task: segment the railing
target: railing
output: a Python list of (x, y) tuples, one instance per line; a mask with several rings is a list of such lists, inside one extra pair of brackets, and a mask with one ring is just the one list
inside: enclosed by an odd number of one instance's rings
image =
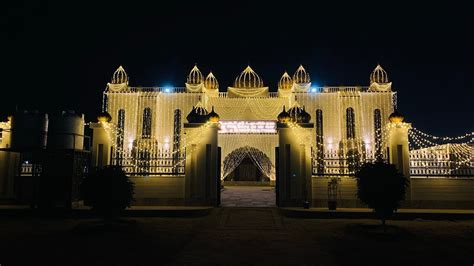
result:
[[(193, 92), (188, 92), (186, 87), (128, 87), (124, 90), (119, 92), (113, 92), (111, 93), (142, 92), (147, 92), (168, 93), (195, 93)], [(347, 92), (367, 92), (369, 89), (369, 87), (356, 86), (350, 87), (342, 86), (337, 87), (313, 87), (309, 88), (307, 92), (294, 92), (298, 94), (313, 93), (324, 93)], [(269, 92), (267, 96), (262, 96), (258, 98), (273, 98), (278, 97), (278, 92)], [(219, 92), (218, 97), (223, 98), (227, 98), (228, 96), (227, 92)]]
[(21, 164), (20, 171), (20, 176), (31, 176), (35, 175), (36, 176), (41, 174), (42, 172), (42, 168), (41, 164), (33, 164), (24, 162), (24, 163)]
[[(268, 95), (264, 96), (253, 96), (249, 98), (277, 98), (279, 97), (278, 92), (269, 92)], [(228, 98), (228, 92), (219, 92), (218, 97), (221, 98)], [(240, 97), (235, 97), (238, 98), (242, 98)]]
[(181, 175), (185, 173), (185, 158), (184, 154), (174, 154), (170, 151), (138, 152), (127, 151), (119, 153), (115, 152), (112, 157), (112, 164), (115, 165), (121, 166), (126, 173), (131, 176), (142, 176), (165, 175)]
[(144, 92), (171, 93), (188, 93), (185, 87), (126, 87), (128, 88), (124, 90), (117, 93), (126, 92)]
[(318, 151), (312, 150), (312, 175), (353, 175), (360, 165), (366, 162), (371, 162), (375, 160), (373, 153), (369, 152), (362, 152), (348, 156), (349, 155), (344, 156), (340, 155), (338, 151), (327, 151), (322, 154), (318, 154)]

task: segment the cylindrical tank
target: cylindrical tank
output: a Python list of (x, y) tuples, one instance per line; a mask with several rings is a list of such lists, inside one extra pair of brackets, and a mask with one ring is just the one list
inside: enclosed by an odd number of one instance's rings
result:
[(68, 149), (83, 150), (84, 146), (84, 115), (77, 114), (73, 111), (63, 111), (59, 114), (55, 115), (51, 115), (49, 120), (48, 139), (48, 149)]
[(48, 120), (48, 114), (35, 111), (18, 111), (12, 116), (11, 123), (11, 148), (18, 150), (45, 149), (47, 142)]

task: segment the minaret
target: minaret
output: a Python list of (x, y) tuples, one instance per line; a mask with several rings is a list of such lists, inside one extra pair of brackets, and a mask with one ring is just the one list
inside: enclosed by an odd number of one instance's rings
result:
[(311, 153), (311, 141), (314, 124), (310, 123), (311, 117), (304, 109), (296, 104), (287, 112), (283, 106), (283, 111), (277, 116), (278, 121), (277, 125), (278, 131), (279, 143), (276, 154), (276, 187), (278, 194), (277, 205), (280, 207), (309, 207), (312, 203), (312, 176)]
[(409, 156), (409, 147), (408, 132), (411, 127), (411, 123), (405, 123), (403, 115), (396, 110), (389, 116), (390, 123), (387, 124), (388, 137), (387, 146), (388, 159), (389, 163), (394, 164), (399, 171), (401, 173), (407, 177), (411, 176), (410, 175)]
[(191, 111), (187, 116), (188, 123), (184, 123), (184, 131), (187, 139), (185, 151), (186, 155), (185, 166), (185, 185), (184, 196), (186, 205), (213, 206), (218, 206), (220, 198), (220, 169), (219, 164), (220, 160), (220, 156), (217, 139), (218, 139), (218, 129), (219, 115), (213, 110), (209, 113), (199, 102)]

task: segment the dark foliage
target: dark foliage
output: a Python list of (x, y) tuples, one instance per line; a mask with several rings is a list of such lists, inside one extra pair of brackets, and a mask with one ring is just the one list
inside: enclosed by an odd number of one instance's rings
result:
[(398, 208), (400, 206), (400, 202), (405, 199), (405, 193), (408, 186), (408, 179), (396, 170), (395, 165), (380, 162), (376, 162), (374, 163), (366, 163), (356, 172), (357, 186), (357, 194), (359, 199), (366, 204), (376, 212), (377, 216), (381, 219), (383, 224), (385, 225), (385, 220), (389, 218)]
[(111, 218), (119, 216), (120, 212), (131, 205), (133, 201), (134, 189), (134, 185), (122, 169), (116, 166), (108, 166), (99, 170), (98, 170), (83, 180), (80, 188), (81, 196), (85, 203), (91, 206), (97, 213), (105, 218)]

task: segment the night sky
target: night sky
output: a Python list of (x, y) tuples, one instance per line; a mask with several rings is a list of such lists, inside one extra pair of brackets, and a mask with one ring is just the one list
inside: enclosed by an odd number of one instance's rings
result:
[(459, 135), (474, 130), (474, 109), (472, 105), (474, 97), (474, 64), (473, 17), (468, 2), (441, 4), (431, 1), (426, 5), (383, 1), (362, 5), (360, 1), (324, 3), (317, 1), (237, 1), (222, 1), (213, 2), (205, 1), (145, 1), (110, 2), (100, 1), (12, 1), (1, 4), (0, 15), (1, 74), (2, 98), (0, 113), (2, 118), (16, 109), (36, 109), (49, 112), (72, 109), (85, 113), (88, 121), (92, 120), (100, 110), (102, 93), (112, 74), (119, 65), (123, 65), (130, 76), (131, 86), (183, 86), (189, 71), (196, 62), (205, 75), (211, 69), (219, 81), (222, 90), (227, 87), (249, 62), (273, 92), (283, 71), (294, 72), (299, 64), (303, 64), (311, 76), (314, 85), (357, 85), (368, 86), (370, 73), (378, 62), (387, 70), (394, 89), (398, 92), (398, 108), (417, 129), (436, 135)]

